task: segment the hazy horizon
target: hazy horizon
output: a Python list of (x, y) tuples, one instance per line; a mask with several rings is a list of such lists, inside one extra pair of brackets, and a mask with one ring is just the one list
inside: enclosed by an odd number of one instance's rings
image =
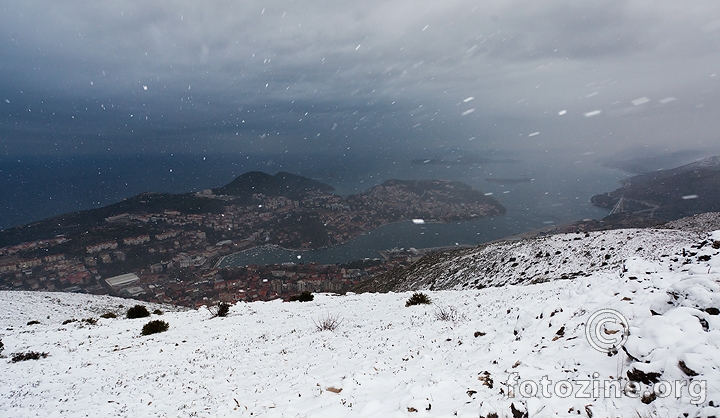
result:
[[(285, 170), (324, 180), (337, 178), (348, 191), (387, 177), (411, 159), (473, 155), (522, 156), (523, 164), (557, 170), (556, 164), (597, 164), (605, 158), (617, 159), (691, 151), (702, 157), (720, 153), (720, 64), (720, 4), (707, 0), (686, 4), (668, 1), (615, 0), (601, 3), (493, 1), (481, 3), (465, 0), (443, 2), (398, 0), (352, 3), (288, 0), (198, 3), (186, 1), (142, 4), (125, 0), (108, 3), (37, 0), (0, 5), (0, 155), (6, 163), (0, 169), (0, 191), (9, 196), (28, 184), (51, 183), (54, 202), (42, 195), (7, 199), (0, 228), (25, 218), (35, 204), (83, 208), (108, 203), (158, 184), (168, 191), (188, 190), (250, 169)], [(198, 162), (182, 183), (177, 174), (139, 165), (127, 187), (95, 165), (101, 160), (116, 168), (128, 159), (166, 159), (183, 156)], [(210, 170), (199, 162), (219, 156), (248, 163)], [(20, 167), (23, 178), (18, 180), (14, 160), (50, 159), (45, 168)], [(365, 177), (355, 179), (343, 174), (345, 167), (364, 167)], [(583, 166), (566, 170), (572, 178)], [(63, 195), (56, 188), (76, 189)]]

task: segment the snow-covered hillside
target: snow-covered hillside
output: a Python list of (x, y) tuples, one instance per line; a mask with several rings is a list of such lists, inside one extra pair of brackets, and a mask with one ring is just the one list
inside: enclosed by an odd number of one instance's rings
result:
[[(99, 319), (95, 326), (81, 321), (62, 324), (67, 319), (88, 317), (91, 296), (0, 292), (0, 334), (6, 356), (26, 351), (48, 352), (47, 358), (12, 363), (8, 357), (0, 361), (0, 410), (3, 417), (75, 417), (96, 416), (147, 417), (343, 417), (477, 417), (550, 416), (635, 417), (720, 416), (720, 232), (694, 239), (683, 233), (635, 233), (614, 231), (603, 234), (549, 239), (539, 247), (520, 247), (497, 257), (514, 257), (532, 269), (536, 260), (558, 269), (583, 257), (585, 253), (553, 254), (582, 242), (596, 261), (613, 267), (569, 280), (556, 280), (559, 276), (543, 274), (550, 281), (479, 289), (427, 292), (434, 304), (404, 307), (412, 293), (317, 295), (313, 302), (238, 303), (226, 318), (213, 318), (207, 310), (169, 312), (152, 318), (169, 322), (168, 332), (141, 337), (140, 330), (149, 319)], [(317, 331), (316, 325), (329, 317), (343, 320), (335, 331)], [(604, 309), (620, 319), (600, 326), (593, 314)], [(95, 311), (132, 302), (107, 299)], [(667, 392), (654, 396), (645, 393), (652, 385)], [(513, 282), (510, 272), (503, 278), (490, 284)], [(627, 386), (631, 377), (639, 386)], [(609, 340), (617, 347), (601, 346)]]
[(695, 242), (701, 235), (691, 231), (664, 229), (621, 229), (617, 230), (553, 235), (530, 239), (496, 242), (473, 248), (429, 255), (400, 272), (394, 272), (393, 290), (404, 291), (415, 289), (446, 290), (455, 290), (514, 284), (527, 284), (592, 275), (601, 272), (612, 272), (622, 269), (623, 264), (629, 257), (640, 257), (644, 259), (658, 261), (675, 254), (677, 249)]

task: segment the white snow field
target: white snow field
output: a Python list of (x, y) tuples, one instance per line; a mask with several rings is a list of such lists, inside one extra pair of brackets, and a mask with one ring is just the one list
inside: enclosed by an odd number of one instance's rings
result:
[[(95, 326), (81, 321), (61, 325), (66, 319), (96, 317), (106, 310), (121, 311), (118, 305), (131, 306), (133, 301), (93, 296), (52, 293), (0, 292), (0, 333), (6, 358), (0, 359), (0, 417), (17, 417), (522, 417), (580, 416), (585, 417), (720, 417), (720, 231), (690, 243), (680, 239), (674, 249), (666, 241), (662, 253), (651, 259), (633, 255), (609, 270), (569, 279), (556, 279), (541, 283), (425, 293), (434, 301), (431, 305), (404, 306), (411, 293), (316, 295), (313, 302), (238, 303), (226, 318), (212, 318), (208, 310), (177, 311), (140, 319), (99, 319)], [(586, 329), (593, 313), (607, 308), (627, 318), (627, 325), (614, 321)], [(171, 325), (167, 332), (141, 337), (141, 327), (151, 319), (163, 319)], [(12, 363), (11, 354), (30, 351), (47, 352), (48, 357)], [(318, 331), (315, 325), (331, 317), (342, 321), (334, 331)], [(598, 349), (585, 338), (587, 329)], [(607, 340), (618, 347), (601, 346)]]

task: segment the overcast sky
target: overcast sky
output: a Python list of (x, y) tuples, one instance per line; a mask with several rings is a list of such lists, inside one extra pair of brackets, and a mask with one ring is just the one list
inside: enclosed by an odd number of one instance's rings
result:
[(0, 2), (0, 153), (8, 155), (37, 154), (232, 153), (327, 153), (356, 152), (383, 153), (399, 150), (435, 150), (442, 147), (478, 152), (490, 149), (570, 150), (608, 154), (631, 146), (675, 149), (717, 147), (720, 139), (720, 2), (712, 0), (495, 1), (437, 0), (370, 0), (359, 2), (330, 0), (154, 1), (25, 0)]

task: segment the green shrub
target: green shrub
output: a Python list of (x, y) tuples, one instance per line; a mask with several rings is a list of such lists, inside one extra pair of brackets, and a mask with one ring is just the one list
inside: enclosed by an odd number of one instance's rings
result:
[(111, 312), (108, 312), (101, 315), (99, 316), (102, 318), (109, 319), (113, 318), (117, 318), (117, 316), (115, 313)]
[(307, 291), (303, 291), (302, 293), (289, 297), (288, 301), (308, 302), (314, 300), (314, 296), (311, 292)]
[(153, 312), (153, 314), (158, 315), (163, 315), (164, 313), (163, 311), (159, 309), (155, 309)]
[(425, 294), (420, 292), (416, 292), (407, 300), (405, 306), (407, 307), (416, 305), (427, 304), (431, 304), (432, 302), (430, 298)]
[(126, 315), (128, 319), (133, 319), (146, 317), (150, 316), (150, 313), (145, 306), (141, 305), (136, 305), (130, 308), (129, 308)]
[(49, 355), (46, 352), (42, 353), (31, 351), (24, 353), (13, 353), (12, 356), (11, 361), (14, 363), (22, 361), (31, 360), (37, 360), (41, 358), (45, 358)]
[(169, 325), (167, 322), (160, 320), (153, 320), (144, 325), (142, 329), (142, 335), (149, 335), (157, 333), (165, 332), (169, 329)]

